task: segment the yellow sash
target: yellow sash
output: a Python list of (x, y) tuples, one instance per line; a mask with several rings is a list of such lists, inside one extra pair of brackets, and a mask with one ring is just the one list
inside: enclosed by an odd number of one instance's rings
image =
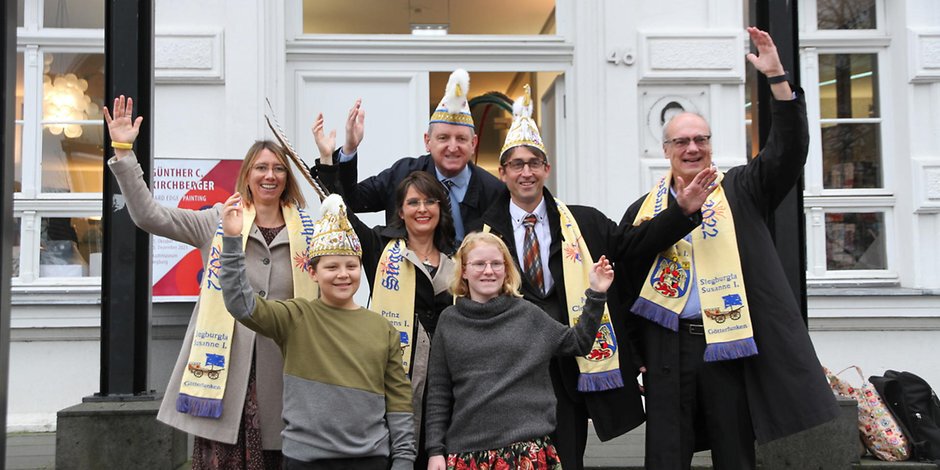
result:
[[(555, 201), (559, 212), (562, 236), (563, 269), (564, 285), (567, 302), (567, 310), (570, 326), (576, 325), (586, 301), (585, 292), (590, 285), (589, 274), (594, 264), (594, 260), (575, 220), (566, 205), (556, 198)], [(580, 373), (578, 381), (578, 390), (583, 392), (590, 391), (600, 391), (623, 387), (623, 381), (620, 369), (618, 344), (606, 303), (593, 347), (588, 355), (576, 358)]]
[(411, 370), (412, 350), (416, 321), (414, 308), (416, 275), (414, 265), (405, 258), (406, 243), (404, 239), (393, 239), (385, 246), (376, 271), (372, 293), (371, 309), (381, 314), (399, 331), (402, 350), (402, 364), (406, 374), (410, 376)]
[[(218, 418), (222, 415), (224, 397), (228, 374), (234, 319), (225, 308), (219, 279), (220, 259), (223, 232), (220, 221), (211, 245), (207, 264), (202, 276), (196, 325), (187, 368), (184, 373), (176, 405), (177, 411), (201, 417)], [(289, 205), (281, 207), (290, 243), (290, 251), (295, 262), (291, 263), (294, 297), (314, 299), (318, 296), (317, 285), (307, 271), (307, 252), (313, 233), (313, 221), (304, 210)], [(255, 217), (253, 208), (245, 206), (242, 235), (244, 247)]]
[[(721, 186), (724, 174), (720, 172), (715, 183), (719, 186), (708, 198), (702, 208), (702, 223), (700, 229), (691, 231), (692, 243), (682, 240), (658, 255), (643, 285), (638, 299), (631, 308), (634, 313), (674, 331), (678, 331), (679, 317), (687, 302), (690, 287), (698, 290), (706, 339), (705, 360), (710, 362), (757, 355), (757, 347), (754, 341), (732, 213)], [(656, 216), (668, 206), (671, 170), (657, 184), (644, 201), (633, 223), (635, 226)], [(693, 261), (698, 284), (691, 287)]]
[[(586, 302), (585, 292), (590, 286), (589, 277), (594, 261), (580, 231), (576, 221), (565, 204), (556, 198), (555, 202), (559, 211), (562, 236), (563, 272), (569, 326), (575, 326), (580, 318), (581, 312)], [(580, 372), (578, 380), (578, 390), (583, 392), (608, 390), (625, 386), (620, 370), (618, 342), (609, 314), (606, 303), (592, 350), (588, 355), (575, 358)], [(483, 232), (489, 232), (492, 228), (484, 224)]]

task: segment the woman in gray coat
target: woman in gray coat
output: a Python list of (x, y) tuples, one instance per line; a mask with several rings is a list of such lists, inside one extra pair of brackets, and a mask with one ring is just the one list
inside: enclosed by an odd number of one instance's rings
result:
[[(201, 299), (193, 313), (158, 415), (158, 420), (195, 436), (192, 469), (244, 468), (249, 469), (281, 469), (282, 391), (282, 357), (276, 343), (235, 322), (226, 369), (228, 373), (218, 416), (200, 416), (196, 406), (182, 406), (181, 382), (194, 380), (191, 351), (200, 311)], [(245, 248), (248, 277), (257, 294), (268, 299), (289, 299), (295, 297), (289, 230), (285, 229), (285, 207), (303, 208), (305, 202), (281, 146), (269, 141), (258, 141), (249, 148), (239, 172), (237, 190), (245, 196), (246, 206), (254, 207), (254, 222), (247, 222)], [(165, 207), (155, 202), (142, 177), (142, 171), (130, 147), (137, 136), (142, 117), (132, 120), (133, 100), (122, 96), (115, 99), (113, 118), (106, 107), (104, 111), (114, 149), (114, 157), (107, 161), (125, 197), (127, 209), (136, 225), (147, 232), (200, 248), (203, 262), (207, 262), (218, 229), (222, 203), (201, 211)]]

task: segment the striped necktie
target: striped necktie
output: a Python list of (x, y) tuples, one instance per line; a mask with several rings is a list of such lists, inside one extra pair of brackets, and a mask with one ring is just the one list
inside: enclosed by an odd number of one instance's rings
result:
[(537, 218), (534, 214), (529, 214), (524, 217), (523, 222), (525, 229), (525, 233), (523, 245), (523, 254), (524, 252), (523, 267), (526, 275), (532, 284), (537, 288), (539, 292), (544, 294), (544, 282), (539, 245), (534, 228)]
[(441, 181), (447, 189), (448, 191), (450, 202), (450, 206), (456, 238), (456, 244), (459, 245), (462, 241), (464, 237), (464, 227), (460, 210), (460, 201), (457, 200), (457, 196), (453, 190), (456, 185), (451, 179), (445, 179)]

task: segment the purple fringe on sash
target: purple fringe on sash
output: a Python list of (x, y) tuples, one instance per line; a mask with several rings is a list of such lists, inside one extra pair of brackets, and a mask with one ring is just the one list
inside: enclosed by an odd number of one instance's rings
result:
[(176, 407), (177, 411), (199, 417), (216, 418), (221, 417), (223, 407), (222, 400), (191, 396), (183, 393), (179, 393), (176, 403)]
[(712, 362), (736, 359), (756, 355), (758, 354), (757, 346), (753, 338), (746, 338), (727, 342), (707, 344), (704, 355), (705, 362)]
[(673, 331), (678, 331), (679, 321), (679, 315), (649, 300), (639, 297), (632, 306), (631, 310), (634, 314), (638, 315)]
[(623, 387), (624, 385), (621, 373), (619, 369), (593, 373), (580, 373), (578, 380), (577, 388), (579, 392), (589, 392), (610, 390)]

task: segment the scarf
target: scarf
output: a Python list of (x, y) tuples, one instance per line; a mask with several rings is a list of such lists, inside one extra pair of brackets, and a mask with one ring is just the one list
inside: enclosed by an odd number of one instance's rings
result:
[[(582, 309), (586, 302), (585, 292), (590, 286), (589, 275), (594, 263), (587, 245), (582, 236), (576, 221), (565, 204), (556, 198), (555, 202), (559, 211), (562, 236), (563, 270), (564, 286), (567, 304), (568, 323), (572, 328), (579, 322)], [(580, 371), (577, 388), (582, 392), (610, 390), (624, 386), (620, 369), (618, 343), (606, 303), (592, 349), (588, 355), (577, 357), (576, 361)], [(484, 232), (490, 232), (490, 226), (484, 225)]]
[[(190, 354), (176, 403), (177, 411), (201, 417), (219, 418), (222, 414), (234, 326), (234, 319), (225, 308), (219, 277), (223, 229), (220, 221), (211, 244), (208, 259), (201, 282), (198, 312)], [(314, 222), (304, 210), (289, 205), (281, 207), (289, 238), (290, 250), (297, 262), (291, 264), (294, 297), (312, 299), (318, 296), (317, 286), (307, 270), (306, 255), (313, 233)], [(246, 206), (243, 211), (244, 221), (242, 236), (244, 248), (255, 217), (254, 209)]]
[[(575, 220), (566, 205), (556, 198), (555, 200), (560, 216), (562, 238), (563, 274), (569, 325), (574, 326), (579, 321), (582, 308), (586, 301), (585, 292), (590, 287), (589, 274), (593, 267), (594, 260)], [(580, 373), (578, 380), (578, 390), (582, 392), (608, 390), (624, 386), (620, 368), (618, 342), (613, 328), (606, 302), (592, 349), (588, 355), (576, 357)]]
[(416, 275), (415, 266), (405, 259), (404, 251), (406, 243), (404, 239), (393, 239), (388, 242), (384, 249), (377, 268), (372, 289), (372, 298), (371, 309), (379, 313), (388, 320), (390, 324), (398, 330), (402, 349), (402, 364), (406, 373), (410, 378), (412, 362), (412, 349), (417, 320), (414, 313)]
[[(638, 299), (631, 308), (632, 312), (671, 330), (678, 331), (679, 316), (687, 302), (690, 287), (698, 290), (706, 339), (705, 360), (709, 362), (752, 356), (758, 353), (751, 324), (732, 212), (721, 185), (724, 174), (719, 172), (716, 189), (702, 206), (702, 222), (699, 230), (692, 230), (690, 243), (684, 239), (658, 254), (645, 280)], [(664, 211), (668, 203), (669, 187), (672, 178), (670, 170), (646, 197), (633, 223), (634, 227)], [(693, 265), (697, 276), (698, 286), (690, 286)]]

